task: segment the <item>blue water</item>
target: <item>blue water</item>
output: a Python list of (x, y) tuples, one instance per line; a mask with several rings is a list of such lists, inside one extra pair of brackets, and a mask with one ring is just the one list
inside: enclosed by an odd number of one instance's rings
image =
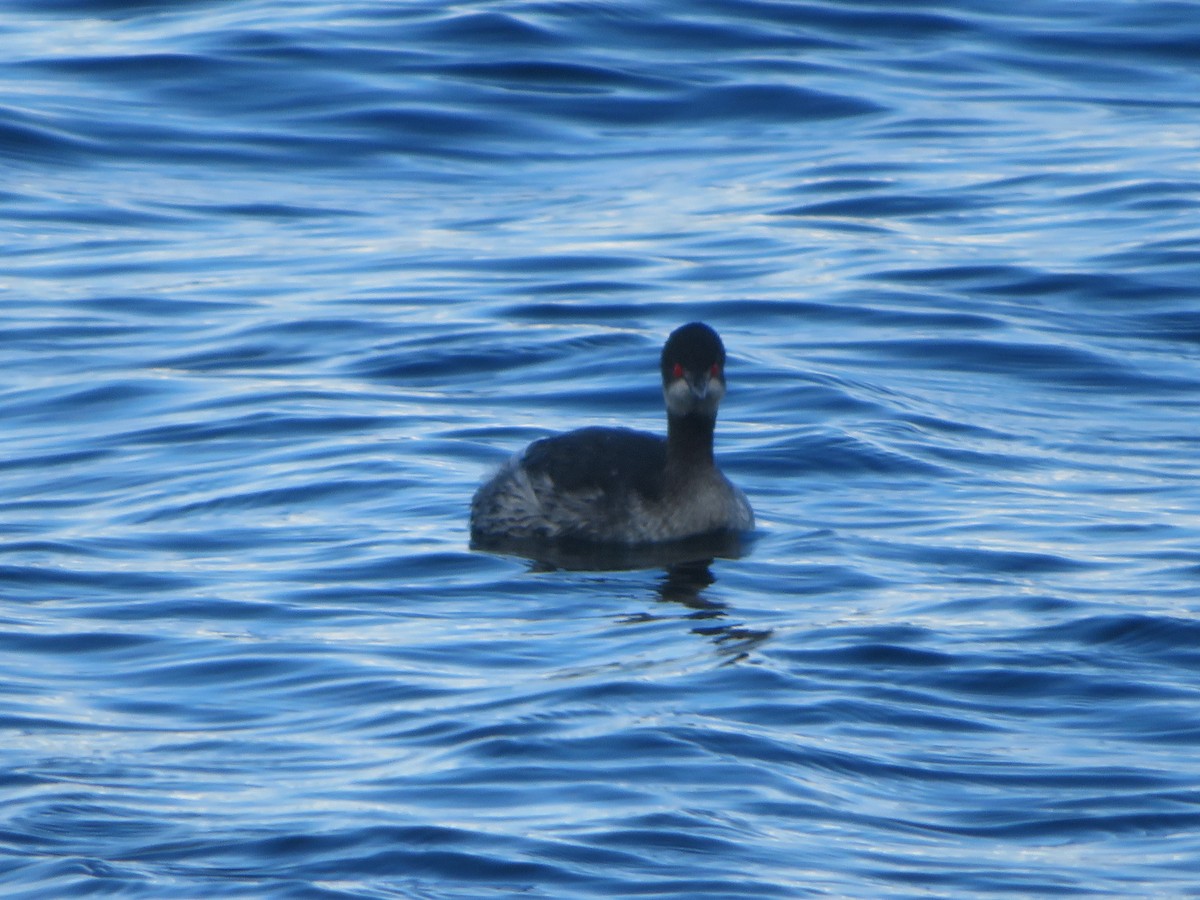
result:
[[(244, 898), (1200, 896), (1200, 849), (1200, 17), (1194, 4), (1143, 0), (867, 4), (860, 2), (479, 2), (23, 0), (0, 12), (0, 882), (4, 897)], [(731, 353), (717, 455), (755, 505), (760, 528), (742, 554), (679, 565), (657, 560), (599, 570), (470, 551), (465, 518), (472, 490), (506, 455), (547, 432), (595, 423), (662, 429), (656, 354), (667, 331), (694, 318), (719, 328)]]

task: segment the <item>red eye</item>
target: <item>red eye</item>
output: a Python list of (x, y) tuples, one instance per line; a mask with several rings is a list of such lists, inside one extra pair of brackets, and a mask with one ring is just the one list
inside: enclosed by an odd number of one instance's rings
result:
[(673, 367), (672, 372), (672, 376), (675, 378), (679, 378), (683, 377), (684, 371), (683, 367), (680, 363), (676, 363)]
[(710, 373), (712, 377), (720, 377), (721, 373), (721, 367), (719, 363), (714, 363), (710, 369)]

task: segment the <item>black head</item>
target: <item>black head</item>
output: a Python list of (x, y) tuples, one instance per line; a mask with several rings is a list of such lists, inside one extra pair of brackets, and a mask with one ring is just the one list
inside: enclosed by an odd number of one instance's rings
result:
[(680, 327), (671, 333), (662, 351), (661, 366), (664, 393), (669, 413), (675, 417), (697, 413), (715, 417), (718, 404), (725, 392), (725, 350), (721, 339), (713, 329), (704, 323), (694, 322)]

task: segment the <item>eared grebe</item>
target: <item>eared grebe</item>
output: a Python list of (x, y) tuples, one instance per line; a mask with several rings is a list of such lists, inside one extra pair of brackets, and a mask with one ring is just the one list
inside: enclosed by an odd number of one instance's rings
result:
[(668, 421), (667, 438), (623, 428), (590, 427), (536, 441), (508, 461), (475, 495), (471, 509), (471, 536), (476, 543), (515, 541), (573, 541), (630, 545), (664, 542), (713, 533), (746, 531), (754, 527), (754, 516), (745, 495), (726, 479), (713, 460), (713, 437), (718, 405), (725, 392), (725, 349), (715, 330), (697, 321), (678, 328), (669, 337), (661, 354), (661, 374)]

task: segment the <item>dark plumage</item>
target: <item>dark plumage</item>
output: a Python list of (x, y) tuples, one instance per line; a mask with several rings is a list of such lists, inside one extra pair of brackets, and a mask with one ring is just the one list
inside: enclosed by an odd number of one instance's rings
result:
[(718, 405), (725, 392), (725, 350), (717, 333), (704, 323), (691, 323), (674, 330), (664, 346), (660, 363), (668, 420), (667, 438), (623, 428), (590, 427), (536, 441), (508, 462), (476, 494), (472, 502), (471, 528), (473, 540), (570, 540), (631, 545), (667, 541), (716, 532), (752, 529), (754, 517), (746, 497), (723, 476), (713, 460), (713, 436)]

